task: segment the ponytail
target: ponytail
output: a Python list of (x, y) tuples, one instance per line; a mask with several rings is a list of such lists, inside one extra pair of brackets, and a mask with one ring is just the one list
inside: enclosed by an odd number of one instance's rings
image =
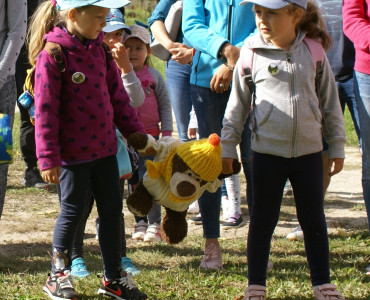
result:
[(314, 39), (321, 43), (325, 51), (329, 49), (331, 45), (331, 39), (326, 29), (326, 26), (322, 14), (316, 4), (312, 0), (308, 0), (307, 7), (303, 16), (301, 20), (298, 25), (298, 28), (302, 31), (306, 32), (306, 36), (309, 38)]
[(44, 35), (50, 31), (61, 21), (61, 17), (59, 12), (50, 0), (47, 0), (40, 4), (31, 18), (27, 35), (28, 51), (28, 56), (29, 62), (33, 67), (36, 63), (36, 60), (39, 53), (41, 52), (45, 45)]

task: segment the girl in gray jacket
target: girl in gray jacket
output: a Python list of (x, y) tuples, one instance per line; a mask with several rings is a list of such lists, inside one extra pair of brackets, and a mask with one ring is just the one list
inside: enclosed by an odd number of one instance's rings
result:
[[(343, 299), (341, 295), (330, 282), (328, 237), (323, 205), (323, 196), (322, 135), (328, 144), (329, 168), (328, 172), (331, 176), (341, 171), (344, 162), (345, 130), (334, 77), (322, 47), (323, 62), (317, 63), (309, 49), (306, 38), (310, 38), (312, 43), (320, 42), (325, 49), (330, 45), (330, 39), (324, 28), (322, 18), (315, 4), (306, 0), (248, 0), (241, 3), (253, 2), (258, 35), (246, 39), (233, 75), (233, 86), (223, 121), (222, 138), (223, 173), (232, 173), (232, 161), (238, 157), (236, 151), (247, 116), (251, 112), (252, 142), (253, 157), (252, 163), (253, 206), (248, 237), (248, 275), (249, 285), (245, 292), (245, 299), (266, 299), (266, 272), (272, 235), (278, 221), (285, 181), (289, 178), (294, 192), (298, 219), (304, 233), (304, 239), (312, 283), (316, 299)], [(251, 67), (252, 85), (246, 79), (242, 56), (252, 52)], [(319, 67), (321, 75), (316, 71)]]

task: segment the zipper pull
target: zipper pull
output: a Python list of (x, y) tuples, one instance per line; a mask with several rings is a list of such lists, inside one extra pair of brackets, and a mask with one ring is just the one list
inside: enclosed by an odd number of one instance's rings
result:
[(290, 53), (287, 53), (287, 57), (286, 61), (289, 63), (291, 63), (291, 60)]

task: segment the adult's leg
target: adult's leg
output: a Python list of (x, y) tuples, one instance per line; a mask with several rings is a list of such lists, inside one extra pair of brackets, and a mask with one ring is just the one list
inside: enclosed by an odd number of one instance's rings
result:
[(252, 158), (252, 173), (253, 199), (248, 238), (247, 252), (248, 266), (248, 273), (249, 285), (265, 285), (268, 260), (270, 249), (271, 238), (278, 221), (284, 186), (287, 178), (288, 171), (287, 167), (288, 159), (271, 155), (263, 154), (254, 152)]
[(367, 212), (368, 222), (368, 226), (370, 226), (370, 75), (362, 73), (355, 71), (355, 94), (359, 117), (361, 134), (362, 160), (362, 178), (363, 194), (366, 208)]
[[(210, 134), (215, 133), (221, 135), (222, 122), (230, 92), (229, 91), (221, 94), (214, 93), (209, 88), (205, 88), (193, 85), (191, 85), (191, 98), (198, 121), (198, 126), (199, 138), (208, 138)], [(220, 216), (220, 207), (221, 193), (219, 188), (215, 193), (210, 193), (206, 191), (198, 200), (201, 214), (204, 234), (202, 235), (207, 239), (211, 239), (213, 243), (219, 238), (220, 234), (219, 218)]]
[(190, 79), (191, 67), (188, 65), (182, 65), (171, 59), (167, 62), (165, 72), (167, 85), (171, 102), (175, 116), (179, 137), (183, 141), (188, 141), (188, 127), (190, 119), (190, 114), (192, 107), (190, 92)]
[(322, 152), (307, 155), (297, 158), (291, 159), (289, 178), (293, 189), (298, 219), (304, 234), (304, 239), (306, 252), (311, 274), (311, 279), (313, 286), (324, 284), (330, 282), (329, 273), (329, 248), (326, 222), (324, 212), (323, 168), (322, 159)]
[[(16, 91), (15, 76), (9, 76), (4, 84), (0, 89), (0, 113), (4, 113), (9, 115), (11, 120), (11, 125), (13, 128), (14, 118), (15, 107), (16, 97), (15, 99)], [(9, 166), (8, 164), (0, 165), (0, 219), (1, 217), (5, 200), (5, 195), (7, 187), (7, 178)]]

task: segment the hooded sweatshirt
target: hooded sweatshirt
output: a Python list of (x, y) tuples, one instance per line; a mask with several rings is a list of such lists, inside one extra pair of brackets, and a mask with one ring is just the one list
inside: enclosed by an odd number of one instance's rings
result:
[(56, 27), (45, 35), (45, 40), (59, 44), (62, 48), (62, 53), (65, 71), (60, 72), (56, 63), (46, 50), (42, 50), (37, 58), (34, 87), (35, 95), (35, 124), (36, 152), (41, 170), (49, 169), (54, 167), (90, 161), (116, 154), (117, 150), (117, 139), (115, 131), (115, 124), (126, 139), (132, 132), (145, 132), (143, 126), (138, 120), (135, 110), (130, 105), (130, 99), (125, 91), (115, 62), (111, 59), (107, 59), (107, 55), (102, 46), (103, 38), (102, 32), (96, 40), (88, 40), (84, 45), (76, 37), (72, 36), (62, 28)]
[[(344, 123), (334, 77), (326, 56), (323, 65), (323, 69), (317, 95), (315, 89), (316, 66), (308, 49), (303, 41), (305, 34), (300, 32), (288, 52), (264, 41), (260, 35), (246, 39), (244, 46), (254, 50), (252, 70), (251, 74), (255, 85), (255, 102), (253, 111), (250, 118), (253, 122), (252, 131), (252, 151), (288, 158), (297, 157), (318, 152), (323, 149), (322, 140), (322, 134), (329, 146), (328, 154), (329, 158), (344, 158), (344, 148), (346, 141)], [(233, 77), (233, 84), (223, 123), (222, 136), (222, 157), (237, 158), (236, 147), (241, 141), (241, 134), (251, 106), (251, 95), (245, 80), (242, 75), (240, 61), (239, 59)], [(244, 55), (242, 49), (240, 55)], [(270, 70), (277, 70), (276, 73)]]

